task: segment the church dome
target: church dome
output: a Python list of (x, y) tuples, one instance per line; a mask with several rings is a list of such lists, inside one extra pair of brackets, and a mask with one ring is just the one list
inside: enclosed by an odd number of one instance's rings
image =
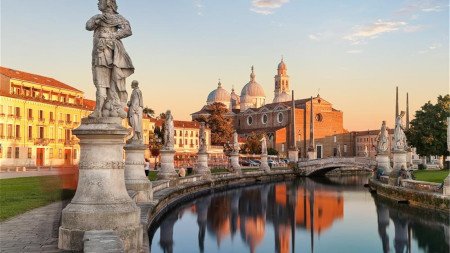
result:
[(235, 92), (235, 91), (233, 87), (231, 94), (230, 93), (231, 101), (236, 101), (234, 102), (238, 103), (240, 102), (240, 98)]
[(255, 81), (255, 76), (253, 66), (252, 67), (252, 72), (250, 76), (250, 82), (247, 83), (243, 88), (241, 92), (241, 97), (247, 96), (256, 97), (265, 97), (265, 93), (264, 90), (260, 84)]
[(227, 105), (230, 103), (231, 97), (229, 93), (221, 86), (221, 82), (219, 80), (218, 87), (218, 88), (210, 92), (207, 98), (207, 104), (211, 104), (217, 102), (223, 103), (223, 104)]
[(284, 102), (291, 101), (291, 97), (288, 93), (284, 92), (283, 92), (279, 94), (274, 98), (273, 103), (279, 103)]

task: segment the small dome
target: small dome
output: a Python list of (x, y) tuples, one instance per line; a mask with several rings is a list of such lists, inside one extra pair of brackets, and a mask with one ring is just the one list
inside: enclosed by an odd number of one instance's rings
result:
[(207, 98), (207, 104), (211, 104), (217, 102), (223, 103), (226, 105), (230, 103), (231, 97), (229, 93), (224, 89), (221, 87), (221, 83), (219, 80), (218, 87), (218, 88), (210, 92)]
[(278, 65), (278, 69), (281, 70), (286, 70), (286, 65), (283, 60), (283, 58), (280, 63)]
[(243, 97), (247, 95), (249, 96), (256, 97), (265, 97), (265, 93), (264, 90), (260, 84), (255, 81), (255, 78), (254, 69), (252, 65), (252, 71), (250, 77), (250, 82), (247, 83), (243, 88), (241, 92), (241, 97)]
[(284, 92), (283, 92), (279, 94), (274, 98), (273, 103), (279, 103), (284, 102), (291, 101), (291, 97), (288, 93)]

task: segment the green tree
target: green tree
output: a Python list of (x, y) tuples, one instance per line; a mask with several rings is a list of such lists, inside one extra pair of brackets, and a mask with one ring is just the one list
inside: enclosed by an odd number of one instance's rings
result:
[(409, 145), (414, 147), (417, 149), (417, 153), (422, 156), (439, 155), (439, 156), (447, 154), (446, 132), (447, 128), (447, 119), (450, 115), (450, 97), (448, 94), (445, 96), (438, 96), (436, 104), (433, 104), (429, 101), (421, 107), (421, 109), (415, 112), (415, 118), (411, 121), (409, 130), (405, 132)]
[(146, 106), (145, 106), (143, 110), (143, 113), (147, 115), (149, 117), (153, 117), (155, 113), (156, 112), (152, 109)]
[(247, 138), (245, 143), (242, 145), (241, 149), (241, 153), (248, 154), (260, 154), (261, 152), (261, 140), (263, 136), (263, 134), (261, 133), (252, 132)]
[(268, 148), (268, 155), (278, 155), (279, 153), (276, 149), (272, 148)]
[(230, 112), (229, 111), (224, 104), (220, 103), (213, 103), (207, 107), (207, 111), (210, 115), (207, 117), (200, 117), (194, 120), (201, 122), (205, 122), (211, 130), (211, 141), (212, 145), (222, 145), (226, 143), (231, 139), (233, 131), (233, 127), (231, 118), (226, 115)]

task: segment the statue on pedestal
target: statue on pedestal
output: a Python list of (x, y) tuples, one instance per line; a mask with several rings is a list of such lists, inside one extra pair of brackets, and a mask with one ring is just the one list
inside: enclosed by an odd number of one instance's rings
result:
[(238, 135), (236, 131), (234, 131), (233, 136), (232, 151), (233, 152), (235, 153), (239, 153), (240, 147), (238, 141)]
[(264, 135), (260, 141), (261, 141), (261, 153), (262, 155), (266, 155), (268, 154), (267, 147), (267, 143), (266, 138)]
[(394, 151), (406, 151), (407, 147), (406, 137), (404, 131), (404, 129), (402, 123), (402, 118), (405, 114), (405, 112), (403, 111), (401, 111), (400, 115), (397, 116), (395, 125), (394, 136)]
[(199, 141), (199, 153), (206, 153), (207, 149), (206, 137), (205, 124), (206, 123), (202, 122), (200, 124)]
[(136, 142), (142, 145), (142, 128), (143, 106), (143, 102), (142, 93), (138, 86), (138, 81), (134, 80), (131, 85), (133, 90), (130, 97), (130, 101), (127, 103), (128, 107), (128, 121), (134, 132), (132, 138), (128, 142)]
[(86, 24), (87, 31), (94, 31), (93, 39), (92, 62), (92, 69), (94, 85), (96, 86), (96, 106), (93, 112), (88, 117), (118, 117), (125, 118), (127, 115), (124, 109), (127, 99), (126, 82), (125, 78), (134, 73), (134, 68), (131, 59), (125, 50), (121, 40), (132, 35), (131, 27), (128, 20), (127, 20), (117, 12), (117, 5), (115, 0), (98, 0), (98, 7), (102, 14), (98, 14), (89, 19)]
[(383, 121), (382, 124), (380, 132), (377, 137), (376, 142), (377, 140), (377, 154), (382, 154), (387, 152), (388, 150), (388, 146), (389, 136), (386, 125), (386, 121)]
[(170, 110), (167, 110), (166, 115), (164, 126), (165, 127), (164, 134), (164, 143), (163, 150), (174, 150), (174, 126), (173, 117)]

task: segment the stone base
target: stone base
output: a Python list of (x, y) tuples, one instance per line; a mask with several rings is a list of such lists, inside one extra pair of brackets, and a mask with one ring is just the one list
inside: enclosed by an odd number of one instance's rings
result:
[(204, 152), (205, 153), (198, 153), (197, 163), (195, 167), (194, 168), (194, 172), (195, 174), (204, 175), (210, 175), (211, 173), (211, 172), (208, 167), (208, 153)]
[(240, 164), (239, 163), (239, 154), (237, 153), (232, 153), (230, 156), (231, 169), (232, 169), (234, 173), (240, 174), (242, 173)]
[(298, 150), (289, 150), (288, 153), (288, 157), (290, 162), (298, 162)]
[(126, 189), (136, 192), (136, 196), (134, 198), (136, 202), (150, 202), (153, 198), (152, 184), (148, 179), (145, 174), (144, 165), (145, 167), (144, 158), (144, 153), (147, 147), (146, 145), (140, 144), (127, 144), (124, 148), (126, 157), (125, 164), (125, 181)]
[(316, 157), (316, 152), (314, 151), (309, 151), (307, 152), (308, 160), (311, 160), (316, 159), (317, 155)]
[(58, 247), (64, 250), (73, 251), (83, 250), (83, 236), (86, 231), (97, 230), (113, 230), (119, 235), (124, 244), (125, 251), (141, 251), (143, 231), (140, 222), (140, 209), (130, 197), (126, 189), (124, 175), (124, 163), (122, 159), (125, 136), (128, 134), (128, 130), (122, 126), (122, 118), (102, 118), (84, 118), (81, 125), (72, 131), (80, 140), (80, 148), (79, 177), (77, 190), (71, 202), (62, 212), (59, 236)]
[(389, 175), (389, 174), (392, 170), (392, 168), (390, 166), (390, 162), (389, 155), (387, 154), (378, 154), (376, 157), (377, 165), (377, 169), (380, 169), (384, 171), (385, 175)]
[(270, 166), (268, 164), (268, 156), (266, 154), (262, 154), (261, 157), (261, 163), (259, 168), (261, 169), (259, 170), (262, 170), (266, 172), (270, 172)]
[(174, 157), (175, 151), (173, 150), (161, 150), (160, 153), (160, 159), (161, 167), (157, 175), (157, 178), (165, 180), (169, 179), (174, 179), (178, 178), (178, 175), (175, 170), (174, 165)]

